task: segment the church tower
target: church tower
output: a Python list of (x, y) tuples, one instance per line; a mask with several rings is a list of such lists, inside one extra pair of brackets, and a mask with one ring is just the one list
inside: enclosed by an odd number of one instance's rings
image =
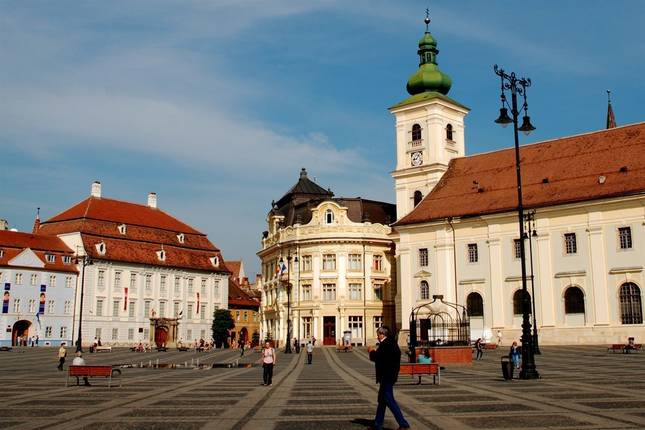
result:
[(408, 214), (433, 188), (446, 170), (451, 159), (464, 156), (464, 118), (470, 109), (446, 96), (451, 87), (451, 78), (439, 69), (437, 63), (437, 43), (429, 31), (430, 18), (427, 14), (425, 20), (426, 30), (418, 45), (419, 69), (408, 79), (407, 90), (411, 96), (388, 109), (395, 116), (396, 126), (396, 169), (391, 173), (395, 181), (397, 215), (399, 219)]

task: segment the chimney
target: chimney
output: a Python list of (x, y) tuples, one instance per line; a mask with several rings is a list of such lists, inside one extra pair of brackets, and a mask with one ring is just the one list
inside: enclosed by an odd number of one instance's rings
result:
[(148, 201), (147, 205), (152, 208), (157, 208), (157, 194), (154, 192), (150, 192), (148, 195)]
[(92, 183), (91, 190), (91, 196), (97, 198), (101, 198), (101, 184), (99, 181), (95, 181)]

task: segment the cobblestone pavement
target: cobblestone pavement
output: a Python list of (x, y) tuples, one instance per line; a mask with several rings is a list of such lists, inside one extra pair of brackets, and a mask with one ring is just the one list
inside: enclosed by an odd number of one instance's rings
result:
[[(306, 354), (279, 355), (273, 386), (260, 386), (262, 368), (211, 368), (212, 364), (236, 363), (239, 351), (136, 353), (121, 349), (106, 353), (86, 354), (88, 364), (154, 366), (158, 363), (160, 367), (122, 367), (122, 385), (109, 388), (102, 378), (93, 379), (91, 387), (65, 386), (66, 372), (57, 371), (56, 348), (23, 348), (0, 353), (0, 372), (3, 406), (0, 412), (0, 429), (178, 429), (237, 429), (363, 429), (370, 424), (374, 414), (377, 388), (366, 352), (360, 348), (349, 353), (337, 353), (334, 349), (316, 348), (312, 366), (305, 363)], [(504, 381), (501, 376), (500, 357), (507, 350), (487, 352), (483, 360), (464, 367), (446, 366), (439, 385), (432, 385), (430, 379), (417, 387), (409, 377), (402, 377), (395, 389), (396, 396), (413, 428), (422, 429), (645, 429), (645, 354), (611, 354), (598, 347), (544, 347), (536, 360), (542, 379), (535, 381)], [(239, 363), (254, 363), (260, 356), (256, 353), (247, 353)], [(386, 428), (397, 428), (388, 411)]]

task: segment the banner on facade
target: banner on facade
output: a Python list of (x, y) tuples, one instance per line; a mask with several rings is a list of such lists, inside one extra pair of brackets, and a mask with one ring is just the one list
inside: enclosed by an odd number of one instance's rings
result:
[(124, 304), (124, 311), (127, 311), (128, 297), (128, 289), (126, 286), (124, 289), (124, 297), (125, 295)]
[(200, 294), (198, 291), (196, 294), (197, 302), (197, 306), (196, 313), (199, 314), (200, 310)]
[(45, 313), (46, 293), (46, 285), (42, 284), (40, 288), (39, 309), (38, 313), (40, 314), (44, 314)]
[(2, 309), (2, 313), (5, 314), (9, 312), (10, 291), (10, 288), (11, 284), (9, 283), (5, 283), (4, 285), (3, 304)]

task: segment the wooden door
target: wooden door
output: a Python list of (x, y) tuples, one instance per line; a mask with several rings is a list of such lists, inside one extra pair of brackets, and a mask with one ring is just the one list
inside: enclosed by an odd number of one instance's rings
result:
[(323, 317), (323, 345), (336, 345), (335, 324), (335, 317), (333, 316), (329, 317), (325, 316), (327, 317)]

